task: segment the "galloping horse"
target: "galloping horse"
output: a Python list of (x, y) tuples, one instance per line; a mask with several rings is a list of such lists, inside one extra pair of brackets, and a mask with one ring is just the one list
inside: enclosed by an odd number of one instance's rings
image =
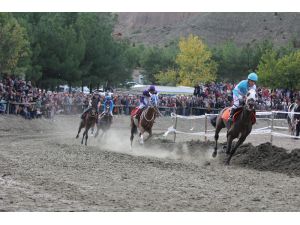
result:
[(86, 114), (84, 119), (82, 119), (79, 126), (78, 133), (76, 137), (77, 139), (79, 136), (79, 132), (80, 134), (81, 129), (85, 127), (85, 131), (83, 132), (83, 136), (81, 142), (82, 145), (85, 136), (85, 145), (87, 145), (88, 133), (89, 129), (92, 127), (94, 127), (98, 116), (97, 110), (94, 108), (93, 108), (89, 111), (90, 112)]
[[(255, 102), (257, 98), (256, 92), (254, 90), (250, 90), (246, 96), (246, 102), (242, 107), (238, 108), (234, 116), (233, 121), (234, 121), (230, 128), (228, 128), (227, 133), (227, 145), (226, 154), (229, 155), (225, 165), (229, 165), (230, 161), (236, 150), (245, 140), (250, 133), (253, 125), (256, 121), (255, 112)], [(217, 143), (219, 136), (220, 130), (226, 127), (228, 118), (230, 113), (229, 110), (230, 110), (229, 106), (221, 111), (219, 115), (211, 118), (212, 125), (216, 128), (215, 133), (215, 147), (212, 156), (215, 157), (217, 156)], [(235, 138), (239, 138), (236, 144), (231, 150), (232, 142)]]
[[(157, 114), (160, 114), (157, 107), (157, 96), (152, 94), (149, 106), (143, 111), (140, 117), (139, 121), (131, 115), (131, 135), (130, 139), (131, 143), (131, 148), (134, 137), (134, 134), (137, 133), (137, 129), (139, 129), (140, 133), (139, 132), (140, 139), (140, 143), (144, 145), (144, 141), (146, 141), (152, 136), (152, 127), (154, 123)], [(146, 132), (150, 135), (144, 140), (143, 138), (145, 132)]]
[(112, 116), (110, 114), (110, 106), (108, 105), (107, 104), (106, 109), (102, 116), (101, 115), (97, 124), (97, 130), (95, 134), (95, 138), (97, 137), (100, 129), (102, 130), (102, 133), (100, 137), (102, 137), (105, 133), (106, 132), (108, 131), (112, 123)]

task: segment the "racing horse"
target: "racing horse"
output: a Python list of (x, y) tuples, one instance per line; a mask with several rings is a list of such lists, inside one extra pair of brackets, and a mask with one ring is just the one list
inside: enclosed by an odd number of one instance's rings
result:
[(85, 138), (85, 145), (87, 145), (88, 133), (89, 129), (94, 127), (97, 120), (98, 114), (96, 109), (94, 108), (92, 108), (85, 116), (81, 121), (79, 126), (78, 133), (76, 137), (76, 140), (79, 136), (80, 132), (82, 128), (85, 128), (85, 130), (82, 137), (81, 144), (83, 144), (84, 136)]
[(292, 136), (294, 136), (296, 132), (296, 125), (297, 125), (296, 121), (294, 117), (295, 116), (294, 113), (297, 106), (297, 104), (296, 103), (292, 103), (288, 108), (288, 113), (289, 111), (287, 118), (287, 120), (289, 128), (289, 132), (290, 132)]
[(98, 136), (99, 132), (99, 130), (102, 130), (101, 136), (100, 137), (102, 138), (104, 134), (108, 131), (111, 126), (112, 122), (112, 116), (110, 114), (110, 106), (108, 105), (107, 104), (105, 112), (102, 113), (104, 114), (99, 116), (99, 120), (97, 124), (97, 130), (95, 134), (95, 139)]
[[(134, 137), (134, 133), (135, 135), (139, 129), (140, 144), (144, 144), (144, 142), (148, 140), (152, 135), (152, 127), (156, 118), (157, 114), (160, 115), (160, 113), (157, 107), (158, 100), (156, 95), (151, 95), (151, 97), (149, 105), (142, 113), (140, 117), (139, 121), (131, 115), (131, 137), (130, 135), (131, 146), (132, 148), (132, 144)], [(146, 132), (150, 135), (144, 140), (144, 133)]]
[(292, 136), (297, 136), (297, 138), (300, 134), (300, 100), (300, 96), (298, 96), (294, 104), (290, 105), (290, 106), (288, 110), (289, 112), (287, 120), (288, 119), (289, 128)]
[[(256, 121), (255, 104), (257, 97), (255, 90), (250, 90), (247, 94), (245, 103), (240, 107), (236, 110), (233, 118), (233, 122), (229, 128), (227, 126), (228, 118), (230, 114), (230, 107), (225, 108), (220, 112), (218, 116), (211, 117), (211, 124), (216, 128), (215, 133), (215, 147), (212, 156), (215, 157), (217, 156), (217, 144), (219, 136), (219, 133), (223, 128), (227, 127), (227, 139), (226, 153), (228, 157), (225, 163), (226, 165), (230, 165), (230, 161), (236, 150), (245, 140), (250, 133), (253, 125)], [(237, 138), (239, 139), (232, 150), (232, 141)]]

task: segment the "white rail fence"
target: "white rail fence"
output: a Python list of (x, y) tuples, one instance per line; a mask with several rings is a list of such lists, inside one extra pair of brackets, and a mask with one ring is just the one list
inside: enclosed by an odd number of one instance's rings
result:
[[(167, 136), (168, 134), (173, 133), (174, 137), (174, 143), (176, 140), (176, 134), (182, 134), (198, 136), (202, 136), (206, 139), (204, 140), (207, 141), (207, 137), (213, 137), (214, 135), (214, 129), (212, 130), (208, 130), (208, 119), (212, 116), (216, 116), (219, 114), (207, 114), (199, 116), (186, 116), (178, 115), (172, 112), (171, 116), (174, 120), (173, 125), (165, 132), (163, 136)], [(257, 120), (266, 120), (272, 123), (267, 125), (269, 126), (253, 129), (252, 130), (250, 135), (270, 134), (270, 139), (271, 145), (273, 142), (273, 138), (274, 136), (281, 137), (286, 137), (300, 139), (299, 135), (298, 137), (274, 131), (277, 130), (289, 130), (289, 128), (287, 127), (275, 126), (274, 123), (276, 121), (288, 121), (285, 119), (275, 119), (275, 115), (280, 114), (295, 114), (293, 115), (299, 114), (300, 116), (300, 113), (291, 112), (277, 111), (273, 111), (269, 112), (256, 112)], [(203, 132), (186, 132), (178, 130), (177, 127), (178, 118), (186, 120), (205, 119), (204, 130)], [(269, 116), (272, 118), (259, 118), (259, 116)], [(227, 133), (220, 133), (219, 135), (224, 137)]]

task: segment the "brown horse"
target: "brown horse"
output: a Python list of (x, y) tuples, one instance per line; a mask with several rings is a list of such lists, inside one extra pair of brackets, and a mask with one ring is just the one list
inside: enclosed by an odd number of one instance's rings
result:
[[(140, 139), (140, 143), (142, 144), (149, 139), (152, 135), (152, 128), (157, 114), (160, 114), (157, 107), (157, 98), (154, 94), (151, 98), (150, 104), (142, 113), (139, 120), (136, 119), (131, 116), (131, 135), (130, 139), (131, 143), (131, 148), (134, 137), (134, 133), (135, 135), (137, 133), (137, 129), (139, 129), (140, 133), (139, 132)], [(146, 131), (149, 134), (147, 138), (146, 137), (145, 141), (143, 136)]]
[[(252, 129), (253, 123), (255, 123), (255, 101), (257, 97), (255, 91), (249, 91), (246, 96), (247, 97), (246, 102), (243, 106), (238, 109), (237, 110), (234, 117), (234, 121), (230, 128), (227, 128), (227, 143), (226, 154), (229, 155), (226, 162), (226, 165), (229, 165), (230, 161), (236, 150), (245, 140), (250, 133)], [(229, 108), (224, 108), (216, 118), (216, 116), (211, 119), (212, 125), (216, 128), (215, 133), (215, 147), (212, 156), (215, 157), (217, 156), (217, 143), (219, 136), (220, 130), (226, 127), (227, 123), (223, 116), (224, 112)], [(233, 149), (231, 149), (232, 143), (235, 138), (239, 138)]]
[(101, 136), (99, 137), (101, 137), (108, 131), (111, 126), (112, 122), (112, 116), (110, 114), (109, 109), (110, 111), (110, 106), (108, 105), (107, 104), (105, 112), (103, 112), (103, 114), (99, 116), (99, 122), (97, 124), (97, 130), (95, 134), (95, 139), (98, 136), (100, 128), (102, 131)]
[(95, 124), (97, 120), (98, 114), (96, 109), (94, 108), (93, 108), (85, 115), (84, 119), (81, 120), (76, 138), (78, 138), (81, 130), (83, 128), (85, 128), (85, 132), (84, 130), (83, 135), (81, 142), (82, 145), (85, 136), (85, 145), (87, 145), (88, 133), (89, 129), (95, 126)]

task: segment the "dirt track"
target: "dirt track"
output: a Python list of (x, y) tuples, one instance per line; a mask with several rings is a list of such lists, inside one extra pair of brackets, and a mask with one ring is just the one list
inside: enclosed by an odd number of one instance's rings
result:
[[(253, 136), (247, 139), (257, 147), (247, 144), (240, 148), (229, 167), (223, 165), (223, 153), (215, 159), (211, 158), (212, 149), (211, 144), (197, 141), (190, 141), (183, 135), (178, 137), (176, 145), (171, 142), (172, 135), (164, 139), (161, 135), (172, 122), (165, 119), (156, 122), (154, 131), (155, 137), (142, 148), (136, 142), (132, 152), (129, 147), (129, 130), (128, 117), (117, 117), (106, 142), (90, 137), (88, 147), (80, 146), (80, 140), (75, 139), (78, 123), (78, 117), (70, 116), (57, 116), (55, 122), (44, 120), (25, 121), (13, 116), (0, 116), (0, 211), (300, 211), (300, 150), (295, 150), (290, 153), (283, 149), (273, 147), (268, 144), (258, 145), (270, 139), (264, 136)], [(284, 139), (278, 143), (288, 148), (300, 146), (300, 141)]]

